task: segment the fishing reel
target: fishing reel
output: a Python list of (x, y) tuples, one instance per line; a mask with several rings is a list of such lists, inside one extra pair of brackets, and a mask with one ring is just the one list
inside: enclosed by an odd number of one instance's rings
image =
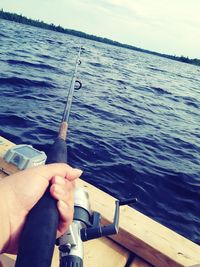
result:
[(75, 193), (74, 216), (72, 224), (70, 226), (68, 231), (62, 236), (56, 242), (59, 247), (60, 255), (60, 267), (83, 267), (83, 242), (101, 237), (117, 234), (119, 229), (119, 209), (121, 205), (124, 205), (134, 203), (138, 200), (132, 199), (123, 201), (115, 200), (115, 210), (113, 222), (111, 224), (104, 226), (101, 225), (101, 217), (100, 213), (91, 211), (89, 197), (88, 193), (82, 188), (76, 188)]

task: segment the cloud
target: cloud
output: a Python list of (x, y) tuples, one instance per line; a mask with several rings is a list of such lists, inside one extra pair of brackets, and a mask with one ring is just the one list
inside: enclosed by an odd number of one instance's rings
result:
[[(194, 55), (200, 57), (197, 47), (200, 46), (200, 21), (199, 17), (200, 1), (196, 0), (185, 1), (179, 0), (167, 1), (169, 0), (156, 0), (152, 1), (148, 0), (100, 0), (96, 1), (92, 1), (95, 6), (102, 7), (104, 11), (110, 18), (109, 20), (104, 18), (108, 23), (110, 22), (109, 30), (112, 30), (112, 36), (107, 31), (108, 38), (112, 37), (120, 41), (124, 41), (137, 46), (166, 53), (170, 53), (179, 55), (184, 54), (194, 57)], [(87, 3), (92, 2), (88, 0)]]

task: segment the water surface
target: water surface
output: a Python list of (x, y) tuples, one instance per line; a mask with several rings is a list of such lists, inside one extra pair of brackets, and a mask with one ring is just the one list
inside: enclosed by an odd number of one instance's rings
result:
[(50, 31), (1, 20), (0, 22), (0, 134), (18, 144), (27, 143), (46, 151), (49, 145), (56, 136), (72, 74), (79, 44), (86, 48), (82, 54), (82, 64), (78, 71), (83, 83), (83, 89), (75, 93), (70, 121), (70, 129), (68, 137), (69, 157), (69, 163), (84, 170), (83, 178), (89, 182), (118, 198), (135, 197), (139, 200), (135, 208), (192, 240), (200, 243), (199, 201), (200, 194), (200, 68), (190, 65), (151, 55), (116, 47)]

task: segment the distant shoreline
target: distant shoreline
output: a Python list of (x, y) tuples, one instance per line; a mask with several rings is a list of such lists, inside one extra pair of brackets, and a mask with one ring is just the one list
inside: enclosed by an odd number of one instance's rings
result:
[(48, 24), (42, 21), (30, 19), (22, 15), (20, 15), (13, 13), (7, 12), (2, 9), (0, 11), (0, 18), (3, 19), (12, 21), (32, 26), (46, 29), (54, 31), (72, 35), (79, 37), (104, 43), (120, 47), (126, 48), (132, 50), (146, 53), (178, 61), (199, 66), (200, 66), (200, 59), (194, 58), (196, 59), (191, 59), (187, 57), (181, 56), (181, 57), (164, 54), (136, 47), (131, 45), (125, 44), (106, 38), (96, 36), (79, 31), (68, 29), (66, 29), (61, 26), (57, 26), (53, 24)]

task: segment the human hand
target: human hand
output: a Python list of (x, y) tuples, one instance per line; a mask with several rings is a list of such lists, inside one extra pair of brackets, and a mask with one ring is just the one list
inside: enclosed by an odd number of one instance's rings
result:
[(63, 163), (52, 164), (36, 167), (22, 171), (7, 177), (7, 178), (0, 181), (0, 235), (0, 251), (10, 253), (16, 253), (18, 248), (19, 240), (27, 216), (29, 212), (42, 196), (51, 182), (50, 192), (53, 198), (57, 199), (57, 205), (60, 217), (58, 229), (58, 237), (65, 232), (71, 223), (73, 218), (73, 210), (74, 206), (73, 199), (75, 184), (74, 180), (82, 175), (82, 171), (78, 169), (74, 169), (68, 165)]

